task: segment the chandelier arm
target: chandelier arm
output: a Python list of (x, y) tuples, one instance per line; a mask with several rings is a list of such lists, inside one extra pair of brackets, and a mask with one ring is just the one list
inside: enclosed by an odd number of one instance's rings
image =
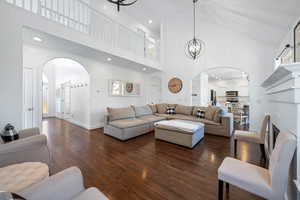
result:
[(128, 6), (132, 5), (138, 1), (139, 0), (132, 1), (134, 2), (126, 3), (124, 2), (127, 0), (106, 0), (109, 2), (113, 4), (117, 5), (118, 12), (119, 10), (120, 12), (120, 7), (123, 6)]
[(124, 6), (128, 6), (132, 5), (138, 1), (136, 0), (130, 3), (120, 3), (120, 5)]
[(108, 2), (115, 4), (118, 4), (118, 1), (108, 0), (106, 1), (110, 1)]
[(134, 2), (126, 3), (122, 3), (127, 0), (120, 0), (116, 1), (110, 0), (106, 0), (109, 1), (111, 3), (118, 5), (118, 4), (123, 6), (132, 5), (138, 1), (139, 0), (132, 1)]

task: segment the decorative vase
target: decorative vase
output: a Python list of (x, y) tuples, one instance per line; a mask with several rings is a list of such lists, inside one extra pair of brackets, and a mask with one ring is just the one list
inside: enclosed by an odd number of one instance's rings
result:
[(15, 128), (15, 127), (10, 124), (7, 124), (1, 132), (1, 136), (2, 140), (6, 143), (19, 139), (19, 135)]

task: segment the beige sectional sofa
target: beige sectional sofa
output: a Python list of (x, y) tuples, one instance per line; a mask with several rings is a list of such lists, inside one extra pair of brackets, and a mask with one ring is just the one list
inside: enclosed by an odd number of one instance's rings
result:
[[(205, 127), (204, 129), (206, 134), (211, 134), (229, 137), (233, 134), (233, 117), (231, 113), (224, 114), (220, 108), (216, 107), (199, 107), (187, 106), (171, 104), (157, 104), (158, 105), (133, 106), (125, 108), (107, 108), (108, 115), (105, 118), (106, 120), (104, 128), (104, 133), (106, 134), (124, 141), (129, 139), (140, 135), (145, 134), (154, 130), (154, 123), (159, 121), (164, 120), (178, 119), (204, 123)], [(205, 110), (205, 118), (201, 119), (197, 117), (197, 109)], [(175, 107), (175, 114), (166, 114), (168, 107)]]

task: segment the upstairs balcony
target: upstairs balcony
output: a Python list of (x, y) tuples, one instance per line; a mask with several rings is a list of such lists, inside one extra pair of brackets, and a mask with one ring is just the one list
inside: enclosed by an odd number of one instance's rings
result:
[(151, 68), (160, 69), (160, 39), (149, 35), (141, 29), (127, 27), (110, 18), (94, 8), (90, 4), (89, 0), (2, 0), (8, 5), (19, 8), (27, 12), (27, 11), (37, 16), (52, 22), (59, 24), (64, 27), (85, 35), (89, 38), (89, 40), (96, 44), (97, 48), (96, 49), (133, 62), (142, 66), (153, 67)]

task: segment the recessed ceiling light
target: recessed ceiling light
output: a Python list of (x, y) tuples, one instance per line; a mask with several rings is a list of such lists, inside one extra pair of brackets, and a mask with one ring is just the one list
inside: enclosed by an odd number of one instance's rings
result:
[(107, 62), (108, 60), (109, 62), (113, 60), (111, 58), (107, 58)]
[(149, 21), (148, 19), (148, 23), (151, 24), (153, 23), (153, 20), (150, 19)]
[(33, 37), (33, 41), (34, 40), (38, 42), (42, 42), (43, 40), (41, 38), (37, 37)]
[(141, 69), (144, 71), (145, 71), (148, 69), (146, 68)]

